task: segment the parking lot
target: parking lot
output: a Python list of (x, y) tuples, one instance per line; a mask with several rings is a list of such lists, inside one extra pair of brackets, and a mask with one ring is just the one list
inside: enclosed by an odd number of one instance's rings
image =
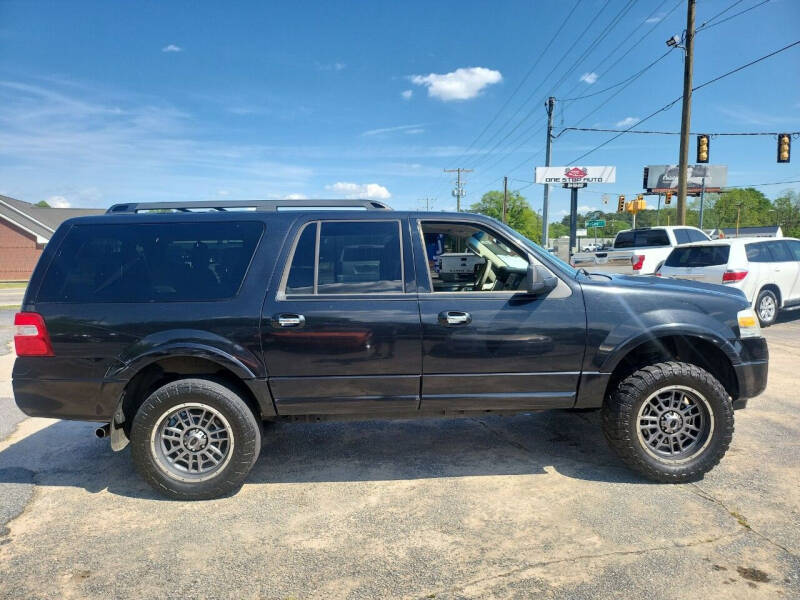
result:
[[(266, 431), (261, 458), (243, 489), (233, 497), (198, 503), (171, 502), (154, 495), (133, 471), (129, 450), (114, 454), (106, 441), (94, 439), (92, 424), (21, 418), (10, 396), (11, 353), (0, 357), (0, 473), (0, 597), (63, 598), (79, 597), (394, 598), (662, 597), (685, 598), (795, 598), (800, 596), (800, 398), (797, 392), (800, 351), (800, 313), (792, 313), (764, 332), (770, 343), (771, 368), (768, 390), (738, 414), (733, 444), (723, 462), (700, 483), (670, 486), (650, 483), (629, 472), (607, 448), (596, 413), (555, 412), (500, 418), (273, 425)], [(4, 349), (10, 339), (7, 325), (0, 334)], [(12, 311), (1, 311), (2, 322), (9, 323)]]

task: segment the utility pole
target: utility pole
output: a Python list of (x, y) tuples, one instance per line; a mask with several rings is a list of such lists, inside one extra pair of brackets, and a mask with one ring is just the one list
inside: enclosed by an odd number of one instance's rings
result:
[(688, 0), (687, 9), (687, 22), (685, 36), (684, 81), (682, 104), (682, 112), (679, 157), (679, 177), (677, 207), (677, 225), (685, 225), (686, 215), (687, 175), (689, 148), (689, 140), (691, 116), (691, 104), (695, 26), (695, 16), (696, 0)]
[[(548, 114), (548, 123), (546, 137), (546, 147), (545, 166), (549, 167), (551, 163), (551, 154), (552, 136), (554, 109), (556, 99), (550, 96), (545, 106)], [(546, 249), (549, 245), (548, 219), (549, 205), (549, 184), (544, 184), (542, 212), (542, 225), (543, 229), (542, 234), (542, 246)]]
[(457, 203), (457, 212), (461, 212), (461, 199), (465, 194), (462, 183), (461, 178), (461, 174), (464, 173), (473, 172), (473, 169), (455, 168), (457, 169), (444, 169), (444, 172), (449, 173), (453, 172), (457, 173), (456, 187), (451, 194), (456, 197)]
[(508, 195), (508, 190), (507, 186), (508, 182), (508, 177), (504, 175), (504, 192), (502, 210), (502, 222), (507, 224), (507, 217)]

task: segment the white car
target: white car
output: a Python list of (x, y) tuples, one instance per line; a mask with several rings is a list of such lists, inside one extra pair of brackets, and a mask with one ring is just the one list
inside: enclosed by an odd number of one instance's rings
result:
[(698, 228), (686, 226), (657, 226), (620, 231), (616, 236), (611, 249), (594, 252), (590, 251), (573, 254), (571, 262), (574, 267), (594, 271), (639, 275), (653, 275), (664, 262), (674, 247), (684, 244), (709, 240), (708, 236)]
[(729, 285), (743, 291), (757, 313), (762, 326), (769, 326), (776, 320), (779, 310), (800, 309), (800, 240), (789, 238), (739, 238), (717, 240), (675, 247), (656, 275), (694, 280), (703, 282)]

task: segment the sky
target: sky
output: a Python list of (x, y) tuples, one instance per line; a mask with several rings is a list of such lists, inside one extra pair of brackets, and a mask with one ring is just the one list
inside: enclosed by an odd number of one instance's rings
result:
[[(502, 189), (502, 176), (540, 210), (543, 186), (533, 183), (533, 167), (544, 164), (545, 98), (557, 97), (552, 165), (616, 165), (617, 183), (592, 186), (579, 193), (580, 210), (604, 208), (602, 196), (641, 193), (643, 165), (677, 163), (679, 136), (626, 134), (581, 158), (614, 134), (560, 130), (566, 127), (628, 128), (682, 94), (683, 51), (669, 50), (664, 41), (685, 29), (686, 0), (439, 1), (371, 2), (141, 2), (0, 0), (0, 193), (30, 202), (46, 200), (54, 206), (106, 207), (115, 202), (263, 198), (374, 198), (401, 210), (423, 208), (454, 210), (453, 175), (443, 169), (472, 168), (465, 176), (466, 207), (488, 190)], [(800, 132), (800, 45), (693, 93), (692, 132)], [(771, 0), (742, 15), (725, 20), (763, 0), (697, 0), (694, 86), (800, 39), (800, 0)], [(771, 137), (713, 137), (710, 146), (711, 163), (728, 165), (729, 186), (800, 180), (800, 140), (795, 140), (793, 164), (776, 164), (776, 140)], [(680, 131), (680, 101), (638, 126), (646, 130)], [(550, 220), (560, 220), (568, 208), (568, 192), (552, 188)], [(770, 198), (799, 184), (760, 187)], [(699, 26), (728, 8), (705, 27)]]

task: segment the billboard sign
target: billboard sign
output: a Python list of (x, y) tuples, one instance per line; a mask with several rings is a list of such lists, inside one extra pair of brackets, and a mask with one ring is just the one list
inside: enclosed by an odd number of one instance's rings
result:
[[(696, 164), (698, 165), (688, 165), (687, 194), (692, 195), (699, 195), (705, 179), (705, 192), (718, 192), (727, 185), (727, 165)], [(677, 192), (678, 187), (679, 169), (677, 165), (649, 165), (645, 170), (644, 187), (648, 193), (664, 193), (668, 191)]]
[(576, 184), (599, 183), (615, 183), (616, 167), (612, 166), (563, 166), (561, 167), (536, 167), (535, 172), (535, 183), (542, 184)]

